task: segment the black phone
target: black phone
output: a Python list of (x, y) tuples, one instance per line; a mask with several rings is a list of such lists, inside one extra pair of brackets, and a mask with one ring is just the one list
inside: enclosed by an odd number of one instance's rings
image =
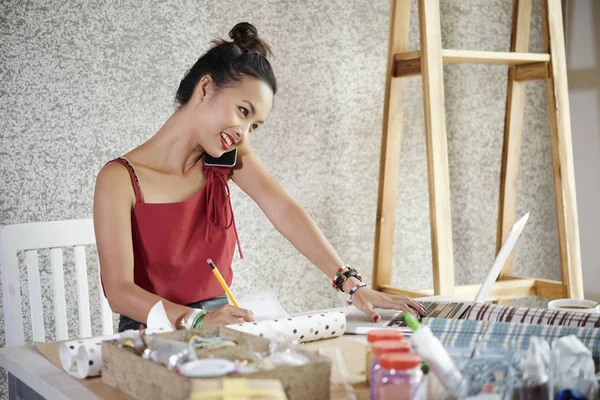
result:
[(237, 159), (237, 147), (231, 151), (225, 153), (221, 156), (217, 158), (211, 156), (207, 153), (205, 153), (204, 158), (204, 164), (208, 166), (227, 167), (234, 167), (236, 163)]

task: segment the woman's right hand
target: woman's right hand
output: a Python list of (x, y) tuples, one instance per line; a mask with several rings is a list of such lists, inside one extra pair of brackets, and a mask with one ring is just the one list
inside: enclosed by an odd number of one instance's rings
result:
[(252, 322), (254, 319), (253, 313), (249, 310), (229, 305), (225, 305), (216, 311), (207, 313), (204, 318), (202, 327), (207, 327), (231, 324), (247, 322)]

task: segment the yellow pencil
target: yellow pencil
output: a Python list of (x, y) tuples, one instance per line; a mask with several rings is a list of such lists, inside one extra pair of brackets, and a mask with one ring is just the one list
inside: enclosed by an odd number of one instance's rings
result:
[(207, 262), (211, 268), (217, 279), (223, 288), (232, 303), (235, 307), (239, 307), (239, 306), (235, 298), (224, 280), (216, 266), (211, 259), (208, 259)]

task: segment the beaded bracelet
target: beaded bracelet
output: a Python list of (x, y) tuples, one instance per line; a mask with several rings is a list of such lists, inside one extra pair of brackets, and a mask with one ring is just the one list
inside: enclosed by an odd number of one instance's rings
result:
[(340, 277), (343, 272), (350, 269), (349, 265), (347, 264), (343, 264), (337, 271), (335, 275), (332, 280), (332, 287), (336, 290), (338, 290), (336, 283), (338, 278)]
[(357, 284), (348, 292), (346, 304), (349, 305), (349, 306), (353, 304), (352, 297), (353, 294), (359, 289), (368, 285), (364, 282), (361, 282)]

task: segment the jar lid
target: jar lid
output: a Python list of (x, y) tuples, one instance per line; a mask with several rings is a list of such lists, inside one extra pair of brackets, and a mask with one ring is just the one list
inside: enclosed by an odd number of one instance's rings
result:
[(411, 351), (411, 347), (408, 342), (395, 340), (393, 341), (387, 340), (389, 341), (380, 341), (373, 343), (371, 351), (373, 355), (380, 356), (384, 354), (391, 353), (407, 353)]
[(381, 368), (385, 369), (406, 370), (415, 368), (420, 367), (421, 363), (421, 357), (414, 353), (387, 353), (380, 356), (379, 363)]
[(374, 330), (367, 333), (367, 342), (371, 343), (383, 340), (402, 340), (404, 336), (402, 332), (397, 330), (387, 329), (381, 329), (379, 330)]

